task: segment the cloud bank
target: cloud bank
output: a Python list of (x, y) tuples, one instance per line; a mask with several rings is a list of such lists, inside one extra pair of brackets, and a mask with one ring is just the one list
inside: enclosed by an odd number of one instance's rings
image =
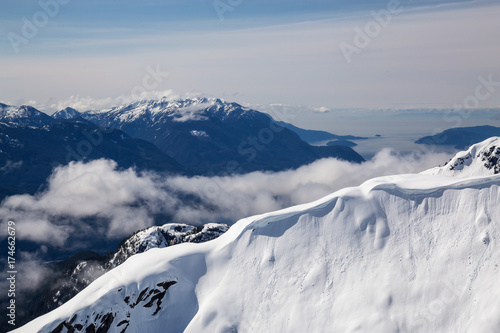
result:
[[(19, 238), (62, 247), (71, 236), (91, 237), (95, 233), (110, 239), (122, 238), (138, 230), (157, 223), (178, 222), (197, 225), (208, 222), (234, 222), (241, 218), (312, 201), (345, 187), (358, 185), (371, 178), (383, 175), (418, 172), (443, 163), (449, 159), (450, 155), (434, 153), (416, 153), (404, 156), (387, 149), (378, 153), (373, 159), (359, 165), (334, 159), (323, 159), (294, 170), (279, 172), (257, 172), (241, 175), (206, 177), (187, 177), (181, 176), (165, 178), (153, 173), (138, 173), (135, 169), (118, 170), (115, 161), (99, 160), (86, 163), (76, 162), (54, 169), (46, 190), (36, 195), (17, 195), (6, 198), (0, 206), (0, 214), (16, 221)], [(154, 221), (159, 214), (172, 217), (169, 221)]]

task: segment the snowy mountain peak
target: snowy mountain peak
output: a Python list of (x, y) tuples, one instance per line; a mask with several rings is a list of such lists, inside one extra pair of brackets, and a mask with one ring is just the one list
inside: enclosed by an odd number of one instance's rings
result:
[(42, 126), (50, 124), (52, 122), (52, 118), (46, 114), (42, 112), (31, 106), (24, 105), (18, 108), (14, 107), (8, 107), (0, 109), (0, 122), (10, 123), (15, 124), (26, 126)]
[(434, 168), (423, 172), (424, 174), (429, 174), (462, 177), (477, 177), (494, 175), (500, 173), (500, 137), (492, 137), (482, 142), (472, 145), (468, 150), (457, 153), (452, 159), (443, 166)]
[(213, 117), (224, 120), (232, 116), (238, 117), (246, 113), (250, 110), (236, 103), (230, 103), (217, 98), (204, 98), (199, 98), (172, 100), (166, 98), (162, 98), (158, 100), (142, 100), (126, 105), (96, 112), (95, 111), (85, 112), (88, 118), (94, 116), (104, 117), (111, 121), (130, 122), (141, 120), (157, 121), (159, 119), (168, 119), (175, 122), (198, 121), (202, 121), (207, 120)]
[(75, 109), (74, 109), (70, 107), (66, 107), (66, 108), (56, 112), (57, 113), (52, 114), (52, 118), (57, 119), (61, 119), (68, 120), (76, 117), (81, 115), (81, 113)]

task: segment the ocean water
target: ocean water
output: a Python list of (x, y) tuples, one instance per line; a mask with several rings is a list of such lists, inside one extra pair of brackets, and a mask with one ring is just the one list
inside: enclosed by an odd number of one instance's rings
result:
[(457, 113), (451, 114), (441, 110), (372, 110), (350, 111), (334, 111), (326, 113), (318, 113), (298, 114), (293, 118), (293, 123), (304, 128), (323, 130), (339, 135), (353, 135), (369, 138), (364, 140), (351, 140), (359, 145), (353, 148), (366, 159), (371, 159), (380, 149), (391, 148), (401, 153), (422, 152), (427, 152), (431, 150), (437, 152), (456, 152), (456, 148), (449, 146), (438, 146), (430, 147), (413, 143), (418, 139), (422, 137), (436, 134), (450, 128), (488, 125), (500, 127), (500, 109), (487, 109), (470, 112), (468, 117), (464, 117)]

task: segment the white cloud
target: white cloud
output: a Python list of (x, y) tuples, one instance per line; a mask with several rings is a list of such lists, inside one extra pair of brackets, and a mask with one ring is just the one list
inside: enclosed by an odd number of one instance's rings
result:
[(254, 172), (249, 174), (220, 177), (197, 177), (193, 178), (179, 177), (170, 178), (165, 181), (172, 190), (199, 196), (208, 207), (218, 207), (218, 209), (200, 209), (175, 212), (175, 216), (180, 219), (184, 219), (186, 212), (191, 219), (201, 219), (205, 217), (236, 219), (278, 209), (288, 206), (313, 201), (345, 187), (358, 185), (365, 181), (374, 177), (393, 174), (418, 172), (443, 163), (449, 159), (450, 154), (418, 153), (403, 156), (387, 149), (378, 153), (374, 159), (361, 164), (355, 164), (334, 159), (323, 159), (295, 170), (274, 173), (262, 172)]
[(134, 203), (138, 199), (144, 198), (149, 199), (159, 195), (152, 179), (138, 176), (134, 170), (130, 169), (122, 171), (116, 171), (116, 162), (109, 160), (97, 160), (86, 164), (72, 162), (64, 167), (57, 167), (50, 178), (48, 190), (40, 196), (21, 195), (10, 197), (5, 201), (4, 206), (13, 209), (30, 209), (36, 211), (46, 211), (54, 215), (69, 215), (79, 217), (98, 215), (107, 215), (109, 210), (117, 206), (122, 206)]
[(107, 97), (109, 98), (94, 98), (89, 96), (85, 97), (82, 97), (78, 95), (65, 99), (55, 101), (51, 101), (44, 103), (32, 100), (21, 104), (26, 104), (31, 105), (46, 113), (51, 114), (67, 107), (71, 107), (81, 112), (92, 110), (102, 110), (128, 105), (139, 100), (147, 100), (152, 99), (157, 100), (165, 97), (168, 100), (175, 100), (181, 97), (172, 90), (159, 91), (153, 90), (155, 91), (144, 91), (138, 94), (127, 94), (121, 95), (115, 98)]
[(47, 242), (61, 247), (72, 233), (84, 231), (89, 232), (89, 228), (83, 222), (75, 223), (75, 220), (91, 217), (98, 217), (108, 221), (109, 225), (104, 226), (104, 231), (111, 237), (122, 237), (130, 234), (137, 230), (151, 225), (153, 221), (149, 214), (162, 210), (161, 205), (175, 205), (175, 198), (170, 197), (167, 193), (156, 185), (154, 176), (141, 176), (132, 169), (122, 170), (116, 170), (116, 162), (108, 160), (97, 160), (89, 163), (71, 163), (66, 166), (56, 168), (49, 180), (49, 185), (47, 190), (37, 195), (17, 195), (6, 198), (0, 209), (0, 213), (15, 221), (20, 238), (40, 242)]
[[(16, 298), (24, 297), (25, 293), (29, 291), (33, 291), (45, 282), (46, 282), (51, 273), (50, 269), (45, 265), (41, 259), (41, 256), (44, 252), (42, 247), (41, 251), (29, 252), (21, 251), (16, 254), (17, 263), (16, 268), (17, 272), (16, 279)], [(0, 288), (3, 290), (8, 290), (9, 288), (8, 282), (5, 278), (0, 281)]]
[[(449, 161), (450, 155), (433, 153), (419, 153), (403, 156), (387, 149), (378, 153), (374, 159), (361, 164), (355, 164), (334, 159), (323, 159), (297, 169), (280, 172), (257, 172), (241, 175), (214, 177), (186, 177), (182, 176), (163, 178), (153, 173), (139, 173), (132, 169), (117, 170), (115, 161), (98, 160), (87, 163), (73, 162), (66, 166), (56, 168), (51, 176), (47, 190), (37, 195), (17, 195), (6, 198), (0, 208), (0, 213), (16, 221), (20, 239), (62, 246), (69, 237), (91, 237), (93, 232), (100, 233), (102, 237), (120, 238), (153, 224), (155, 214), (166, 214), (172, 217), (172, 221), (193, 224), (222, 221), (235, 221), (241, 218), (315, 200), (345, 187), (358, 185), (371, 178), (383, 175), (418, 172)], [(99, 226), (88, 224), (85, 219), (98, 216)]]

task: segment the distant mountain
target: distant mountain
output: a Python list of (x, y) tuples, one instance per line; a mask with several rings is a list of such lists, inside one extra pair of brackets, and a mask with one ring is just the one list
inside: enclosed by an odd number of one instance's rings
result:
[(31, 126), (38, 127), (51, 124), (54, 121), (51, 117), (33, 107), (25, 105), (20, 107), (9, 107), (9, 106), (0, 108), (0, 122), (14, 124), (22, 126)]
[(500, 137), (493, 137), (472, 146), (466, 151), (459, 152), (449, 161), (444, 166), (431, 169), (424, 172), (424, 173), (428, 174), (454, 176), (460, 177), (487, 176), (500, 174)]
[(291, 130), (299, 135), (302, 140), (310, 144), (315, 144), (327, 141), (338, 140), (355, 140), (368, 139), (365, 137), (360, 137), (349, 135), (337, 135), (324, 131), (303, 129), (282, 121), (277, 121), (276, 123)]
[(164, 99), (143, 101), (101, 112), (83, 112), (82, 117), (98, 125), (120, 129), (130, 135), (153, 143), (170, 156), (174, 157), (177, 161), (201, 174), (214, 173), (240, 173), (260, 170), (279, 171), (302, 166), (320, 158), (333, 157), (349, 161), (360, 162), (365, 160), (352, 149), (344, 147), (313, 147), (305, 142), (294, 132), (276, 123), (269, 115), (243, 107), (236, 103), (230, 103), (215, 99), (200, 98), (172, 101)]
[(435, 145), (446, 145), (453, 146), (458, 149), (465, 149), (475, 143), (480, 142), (494, 136), (500, 136), (500, 128), (491, 126), (478, 126), (474, 127), (460, 127), (449, 129), (435, 135), (421, 138), (414, 142), (418, 144)]
[(18, 323), (25, 323), (38, 316), (46, 313), (60, 306), (73, 297), (100, 276), (123, 263), (132, 256), (156, 248), (164, 248), (183, 243), (202, 243), (217, 238), (229, 229), (228, 225), (216, 223), (212, 223), (199, 227), (184, 224), (171, 223), (160, 226), (155, 226), (139, 231), (122, 241), (117, 250), (106, 255), (100, 255), (91, 251), (81, 252), (63, 261), (50, 266), (51, 274), (42, 287), (28, 295), (24, 295), (23, 302), (23, 315), (17, 317)]
[(341, 146), (354, 147), (358, 145), (354, 142), (348, 140), (342, 139), (337, 139), (339, 140), (335, 140), (327, 142), (326, 146)]
[(71, 108), (72, 107), (67, 107), (67, 108), (60, 110), (50, 116), (54, 119), (63, 119), (67, 120), (72, 119), (81, 115), (81, 113), (75, 109)]
[[(72, 161), (85, 160), (91, 160), (103, 158), (115, 160), (120, 168), (126, 168), (134, 166), (138, 168), (166, 172), (182, 172), (186, 169), (151, 143), (140, 139), (133, 138), (119, 130), (99, 128), (95, 125), (84, 120), (76, 122), (54, 121), (49, 117), (51, 124), (37, 127), (18, 125), (20, 121), (14, 121), (8, 124), (0, 122), (0, 185), (0, 196), (16, 193), (35, 193), (51, 173), (54, 166), (67, 164)], [(34, 118), (45, 120), (44, 116)]]
[[(130, 137), (144, 140), (154, 144), (165, 154), (171, 157), (192, 172), (206, 175), (240, 173), (255, 171), (279, 171), (299, 167), (321, 158), (332, 157), (354, 162), (364, 162), (363, 158), (353, 150), (344, 146), (314, 147), (300, 139), (297, 133), (287, 128), (291, 126), (294, 130), (315, 135), (323, 132), (303, 130), (291, 125), (282, 126), (273, 120), (269, 115), (218, 99), (197, 98), (173, 101), (164, 99), (139, 101), (126, 106), (113, 108), (109, 110), (81, 112), (69, 107), (59, 111), (50, 116), (30, 106), (13, 107), (3, 104), (0, 110), (0, 123), (33, 129), (65, 123), (75, 123), (81, 126), (97, 126), (117, 129), (127, 133)], [(116, 154), (107, 155), (103, 153), (102, 157), (111, 159), (116, 158)], [(0, 191), (7, 193), (9, 189), (0, 189)], [(111, 148), (106, 153), (114, 153)], [(5, 161), (20, 162), (6, 159)], [(42, 141), (37, 146), (41, 148)], [(94, 155), (87, 158), (93, 159)], [(350, 136), (344, 138), (356, 138)]]
[(499, 264), (500, 178), (497, 174), (482, 177), (472, 174), (470, 178), (448, 177), (430, 174), (407, 174), (375, 178), (357, 187), (343, 189), (315, 202), (243, 219), (237, 222), (221, 237), (203, 244), (184, 244), (179, 246), (148, 251), (131, 257), (121, 265), (103, 275), (65, 304), (17, 329), (14, 333), (83, 332), (329, 332), (499, 332), (500, 294)]

